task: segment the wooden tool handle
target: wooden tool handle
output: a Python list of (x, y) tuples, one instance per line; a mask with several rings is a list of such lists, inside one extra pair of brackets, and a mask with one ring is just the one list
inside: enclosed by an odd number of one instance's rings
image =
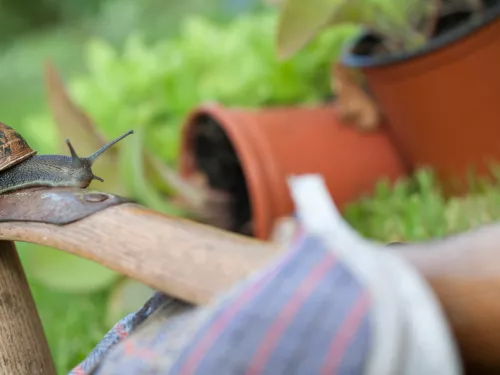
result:
[(105, 209), (79, 221), (62, 226), (32, 222), (18, 222), (0, 223), (0, 238), (46, 245), (89, 259), (125, 275), (129, 276), (173, 297), (196, 304), (203, 304), (208, 302), (218, 293), (225, 291), (235, 283), (263, 265), (275, 253), (279, 250), (277, 246), (219, 230), (209, 226), (163, 215), (132, 203), (127, 203)]
[(469, 373), (490, 374), (500, 374), (500, 225), (496, 224), (482, 227), (473, 231), (439, 241), (422, 244), (389, 247), (388, 250), (402, 256), (424, 276), (438, 297), (445, 312), (459, 346), (461, 354)]
[(1, 355), (0, 362), (0, 374), (5, 375), (57, 375), (40, 320), (22, 267), (14, 243), (9, 241), (0, 241), (0, 351)]

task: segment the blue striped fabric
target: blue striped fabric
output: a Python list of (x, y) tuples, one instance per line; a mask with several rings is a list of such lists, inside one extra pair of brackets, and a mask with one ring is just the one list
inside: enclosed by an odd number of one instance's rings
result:
[(102, 353), (101, 362), (91, 371), (79, 373), (97, 375), (116, 374), (229, 375), (331, 374), (346, 375), (363, 374), (365, 362), (370, 349), (371, 335), (370, 317), (371, 301), (366, 289), (359, 283), (333, 250), (327, 249), (321, 239), (301, 233), (291, 248), (279, 259), (247, 280), (209, 307), (188, 310), (173, 318), (162, 320), (161, 312), (152, 316), (138, 328), (113, 347)]
[[(334, 253), (327, 250), (317, 238), (307, 237), (275, 268), (271, 269), (224, 306), (220, 306), (208, 322), (203, 325), (188, 347), (183, 352), (170, 373), (175, 374), (211, 374), (218, 373), (247, 375), (264, 374), (322, 373), (353, 374), (363, 361), (343, 358), (351, 341), (359, 334), (368, 334), (367, 330), (360, 329), (368, 311), (368, 299), (363, 289), (337, 259)], [(354, 348), (358, 355), (366, 351), (367, 339)]]

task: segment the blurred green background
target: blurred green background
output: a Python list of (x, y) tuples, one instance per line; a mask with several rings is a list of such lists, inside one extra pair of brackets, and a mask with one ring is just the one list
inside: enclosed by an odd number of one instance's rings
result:
[[(170, 167), (175, 167), (177, 159), (179, 130), (187, 113), (201, 103), (211, 101), (237, 106), (291, 105), (318, 102), (331, 98), (331, 64), (347, 39), (358, 30), (348, 25), (332, 28), (291, 59), (280, 63), (276, 57), (275, 40), (277, 9), (258, 0), (187, 0), (181, 1), (135, 0), (0, 0), (0, 120), (16, 128), (39, 153), (67, 153), (60, 145), (61, 136), (71, 138), (77, 151), (94, 147), (91, 141), (78, 137), (78, 130), (71, 124), (56, 124), (50, 107), (44, 75), (45, 64), (48, 60), (55, 66), (75, 102), (90, 115), (100, 133), (108, 140), (131, 128), (139, 133), (126, 141), (133, 145), (130, 152), (119, 152), (117, 171), (101, 162), (101, 168), (107, 168), (107, 174), (95, 172), (106, 180), (105, 185), (91, 185), (135, 198), (141, 203), (164, 212), (172, 212), (168, 197), (175, 194), (167, 183), (150, 178), (140, 164), (133, 162), (146, 150)], [(151, 290), (95, 264), (48, 248), (25, 244), (18, 245), (59, 373), (64, 374), (77, 365), (119, 318), (136, 309), (152, 294)], [(445, 201), (436, 186), (431, 172), (422, 170), (410, 181), (403, 181), (392, 189), (383, 180), (373, 197), (362, 199), (348, 209), (347, 219), (367, 236), (384, 241), (423, 239), (459, 231), (500, 217), (498, 189), (482, 188), (480, 195)], [(64, 125), (64, 135), (58, 129)]]

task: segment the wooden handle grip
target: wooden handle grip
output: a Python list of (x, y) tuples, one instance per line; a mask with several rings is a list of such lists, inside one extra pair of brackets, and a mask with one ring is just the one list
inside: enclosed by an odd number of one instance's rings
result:
[(500, 225), (495, 224), (443, 240), (424, 244), (390, 247), (388, 251), (394, 252), (403, 257), (423, 275), (431, 286), (439, 299), (459, 345), (461, 354), (469, 373), (474, 369), (475, 373), (488, 374), (500, 374)]
[(158, 290), (185, 301), (197, 304), (208, 303), (216, 293), (224, 291), (236, 282), (261, 266), (275, 253), (279, 250), (277, 246), (216, 229), (212, 227), (160, 214), (131, 203), (107, 208), (79, 221), (63, 226), (30, 222), (18, 222), (0, 223), (0, 238), (46, 245), (89, 259), (142, 282)]
[(0, 374), (5, 375), (57, 375), (40, 320), (22, 267), (14, 243), (9, 241), (0, 241), (0, 368)]

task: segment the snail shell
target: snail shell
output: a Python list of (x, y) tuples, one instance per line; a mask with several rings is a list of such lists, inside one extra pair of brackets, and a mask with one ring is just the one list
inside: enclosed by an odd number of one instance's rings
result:
[(23, 161), (36, 154), (37, 151), (32, 150), (24, 138), (10, 126), (0, 122), (0, 171), (4, 170)]

